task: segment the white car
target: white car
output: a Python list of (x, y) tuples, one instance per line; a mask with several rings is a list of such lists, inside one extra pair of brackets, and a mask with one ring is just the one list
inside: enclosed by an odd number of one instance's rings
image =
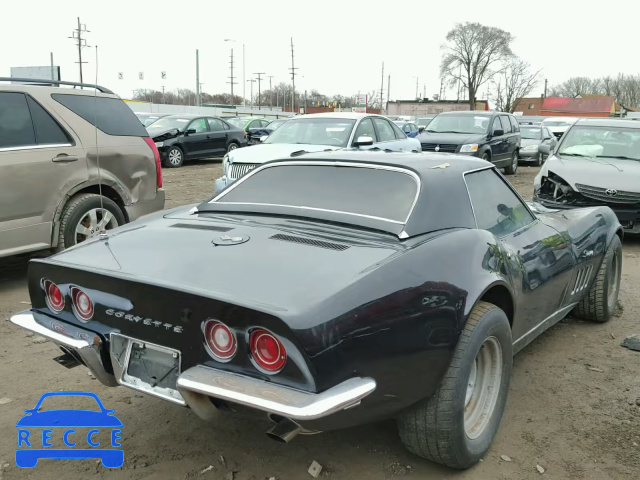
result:
[(267, 161), (285, 158), (301, 153), (343, 149), (348, 148), (389, 150), (394, 151), (421, 151), (421, 144), (417, 139), (408, 137), (397, 125), (380, 115), (361, 113), (323, 113), (297, 116), (289, 120), (258, 145), (231, 151), (223, 157), (223, 176), (215, 181), (215, 192), (220, 191), (257, 166)]
[(546, 128), (558, 138), (561, 138), (562, 136), (578, 119), (577, 117), (549, 117), (544, 119), (541, 125)]

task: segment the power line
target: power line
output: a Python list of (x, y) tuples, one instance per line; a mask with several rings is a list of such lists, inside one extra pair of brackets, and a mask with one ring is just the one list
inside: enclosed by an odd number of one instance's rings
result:
[(292, 110), (292, 113), (295, 113), (295, 78), (296, 72), (295, 72), (297, 69), (294, 64), (294, 46), (293, 41), (291, 36), (291, 61), (292, 67), (290, 67), (292, 82), (292, 102), (291, 106)]
[(79, 16), (77, 18), (78, 24), (77, 28), (73, 30), (72, 35), (70, 38), (76, 41), (76, 43), (78, 50), (78, 61), (79, 67), (80, 83), (83, 83), (83, 74), (82, 67), (83, 63), (89, 63), (82, 61), (82, 48), (90, 46), (86, 42), (86, 40), (81, 36), (85, 33), (91, 33), (86, 28), (86, 24), (81, 24)]
[(384, 62), (382, 62), (381, 84), (380, 95), (380, 102), (381, 100), (380, 107), (380, 113), (382, 113), (383, 107), (383, 97), (384, 77)]
[(234, 70), (234, 59), (233, 48), (231, 49), (230, 60), (230, 82), (226, 82), (231, 85), (231, 104), (233, 104), (234, 94), (234, 88), (233, 86), (238, 82), (234, 82), (235, 78), (233, 74)]
[(260, 73), (255, 73), (253, 74), (257, 75), (258, 87), (258, 93), (259, 107), (259, 111), (261, 108), (261, 79), (262, 81), (261, 75), (266, 75), (266, 73), (262, 72), (258, 72)]

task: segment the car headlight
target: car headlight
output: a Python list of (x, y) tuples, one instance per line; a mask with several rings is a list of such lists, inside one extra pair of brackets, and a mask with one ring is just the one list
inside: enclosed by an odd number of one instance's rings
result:
[(465, 144), (464, 146), (463, 144), (460, 150), (460, 153), (464, 153), (477, 152), (478, 148), (478, 144)]
[(162, 142), (155, 142), (155, 146), (159, 148), (159, 147), (163, 147), (164, 145), (164, 143)]
[(537, 151), (538, 149), (538, 145), (536, 144), (531, 144), (533, 145), (528, 145), (523, 148), (523, 151)]

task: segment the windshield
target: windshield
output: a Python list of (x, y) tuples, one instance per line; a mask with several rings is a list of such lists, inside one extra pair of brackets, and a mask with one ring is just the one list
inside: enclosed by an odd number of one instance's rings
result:
[(426, 131), (432, 133), (452, 133), (475, 134), (483, 134), (487, 132), (490, 120), (490, 116), (478, 115), (448, 115), (437, 115), (429, 124)]
[(144, 120), (144, 125), (147, 126), (148, 126), (154, 123), (163, 117), (155, 116), (149, 116), (145, 119)]
[(287, 121), (285, 120), (275, 120), (268, 124), (266, 128), (270, 129), (274, 131)]
[(226, 121), (230, 124), (236, 127), (240, 128), (244, 128), (245, 126), (248, 121), (248, 119), (235, 117), (233, 118), (225, 118)]
[(321, 145), (340, 147), (346, 147), (355, 123), (354, 119), (325, 118), (311, 117), (292, 120), (285, 122), (282, 126), (272, 133), (264, 143), (273, 144), (298, 144)]
[(235, 204), (248, 205), (280, 207), (288, 207), (305, 210), (303, 216), (313, 217), (315, 210), (329, 211), (340, 214), (372, 217), (381, 220), (405, 224), (418, 193), (418, 184), (413, 176), (399, 171), (379, 168), (351, 167), (313, 164), (305, 165), (291, 165), (283, 164), (265, 168), (248, 177), (210, 203), (215, 204)]
[(555, 127), (558, 126), (562, 127), (566, 126), (570, 126), (571, 124), (567, 122), (563, 121), (544, 121), (542, 125)]
[(565, 135), (558, 152), (559, 154), (567, 156), (598, 158), (617, 158), (640, 161), (640, 129), (635, 129), (615, 127), (602, 127), (574, 126)]
[(526, 127), (521, 125), (520, 127), (521, 133), (521, 137), (524, 139), (541, 139), (542, 137), (542, 132), (541, 128), (530, 127)]
[(431, 122), (432, 118), (418, 118), (416, 122), (417, 125), (420, 126), (427, 126)]
[(148, 126), (147, 129), (150, 131), (162, 131), (166, 130), (175, 129), (184, 130), (188, 124), (192, 119), (188, 118), (172, 117), (162, 117)]

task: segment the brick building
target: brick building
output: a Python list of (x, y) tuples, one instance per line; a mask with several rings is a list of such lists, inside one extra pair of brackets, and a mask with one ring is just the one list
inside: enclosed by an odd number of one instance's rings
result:
[[(387, 102), (386, 115), (416, 116), (425, 115), (453, 111), (469, 111), (470, 107), (469, 102), (465, 100), (434, 100), (424, 99), (419, 101), (413, 100), (400, 100)], [(476, 100), (476, 110), (489, 110), (488, 103), (486, 100)]]

